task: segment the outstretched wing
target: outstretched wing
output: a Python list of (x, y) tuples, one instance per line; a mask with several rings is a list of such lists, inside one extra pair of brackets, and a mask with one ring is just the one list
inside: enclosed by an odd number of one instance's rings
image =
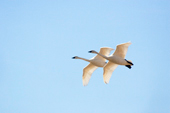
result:
[[(109, 55), (112, 50), (114, 50), (114, 49), (107, 47), (102, 47), (101, 49), (100, 47), (100, 52), (99, 53), (105, 56), (109, 56)], [(96, 54), (95, 59), (99, 59), (103, 61), (104, 62), (107, 60), (105, 59), (99, 55), (97, 55)]]
[(113, 55), (119, 56), (120, 57), (125, 58), (125, 56), (127, 52), (129, 45), (131, 45), (131, 42), (126, 42), (128, 43), (125, 43), (117, 45), (116, 49)]
[(82, 75), (83, 82), (83, 86), (86, 86), (88, 83), (91, 77), (91, 75), (98, 67), (90, 63), (90, 64), (86, 66), (83, 70), (83, 77)]
[(109, 61), (105, 66), (103, 69), (104, 70), (103, 74), (103, 78), (105, 83), (108, 84), (114, 70), (117, 68), (118, 64), (113, 63)]

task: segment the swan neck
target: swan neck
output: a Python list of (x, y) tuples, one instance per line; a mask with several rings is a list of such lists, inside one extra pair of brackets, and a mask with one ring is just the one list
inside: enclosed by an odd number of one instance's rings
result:
[(97, 54), (106, 59), (108, 59), (108, 57), (100, 53), (97, 53)]
[(85, 61), (90, 62), (90, 60), (83, 58), (79, 57), (77, 58)]

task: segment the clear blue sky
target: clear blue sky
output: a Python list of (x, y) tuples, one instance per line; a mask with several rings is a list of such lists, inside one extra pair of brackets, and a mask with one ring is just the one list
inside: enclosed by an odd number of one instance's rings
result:
[[(0, 113), (170, 113), (170, 24), (170, 0), (122, 0), (65, 0), (61, 1), (57, 0), (47, 0), (35, 1), (29, 0), (25, 1), (21, 0), (12, 1), (6, 0), (1, 0), (0, 3)], [(123, 66), (119, 66), (113, 73), (109, 84), (104, 84), (103, 79), (103, 72), (102, 68), (98, 68), (92, 75), (90, 82), (85, 88), (82, 84), (82, 77), (83, 69), (88, 63), (84, 61), (70, 59), (75, 55), (86, 58), (91, 58), (95, 55), (87, 52), (92, 49), (98, 51), (100, 47), (111, 47), (115, 49), (117, 44), (123, 43), (128, 41), (132, 42), (127, 52), (126, 59), (132, 60), (135, 66), (130, 70)]]

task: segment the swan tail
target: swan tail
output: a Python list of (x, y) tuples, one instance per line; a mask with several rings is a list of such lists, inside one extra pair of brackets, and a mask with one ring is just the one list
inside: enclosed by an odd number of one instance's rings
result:
[(129, 65), (134, 65), (131, 60), (127, 60), (125, 59), (127, 63), (131, 64)]

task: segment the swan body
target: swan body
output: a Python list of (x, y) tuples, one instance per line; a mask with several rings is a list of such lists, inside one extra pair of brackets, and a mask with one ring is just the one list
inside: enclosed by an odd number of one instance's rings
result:
[(103, 66), (107, 63), (106, 62), (99, 60), (101, 59), (95, 59), (95, 58), (91, 60), (91, 63), (96, 66), (99, 67), (105, 67)]
[[(83, 70), (83, 77), (82, 75), (83, 84), (84, 86), (88, 85), (90, 79), (93, 72), (99, 67), (104, 67), (107, 63), (106, 64), (106, 59), (99, 55), (96, 55), (96, 56), (90, 59), (87, 59), (76, 56), (72, 57), (74, 59), (80, 59), (85, 61), (90, 62)], [(99, 52), (100, 54), (105, 56), (109, 56), (110, 52), (114, 49), (107, 47), (102, 47), (101, 49), (100, 47), (100, 52)]]
[(125, 58), (129, 45), (131, 45), (131, 42), (126, 42), (128, 43), (125, 43), (117, 45), (115, 52), (111, 55), (110, 56), (106, 56), (99, 53), (93, 50), (92, 50), (88, 52), (97, 54), (106, 59), (110, 61), (104, 66), (103, 71), (104, 69), (103, 76), (104, 81), (106, 84), (109, 83), (112, 73), (117, 67), (119, 65), (124, 65), (130, 69), (132, 68), (130, 67), (134, 64), (130, 61), (125, 59)]
[(120, 57), (115, 55), (112, 55), (108, 57), (107, 56), (107, 60), (111, 61), (111, 62), (121, 65), (129, 65), (129, 63), (124, 59)]

